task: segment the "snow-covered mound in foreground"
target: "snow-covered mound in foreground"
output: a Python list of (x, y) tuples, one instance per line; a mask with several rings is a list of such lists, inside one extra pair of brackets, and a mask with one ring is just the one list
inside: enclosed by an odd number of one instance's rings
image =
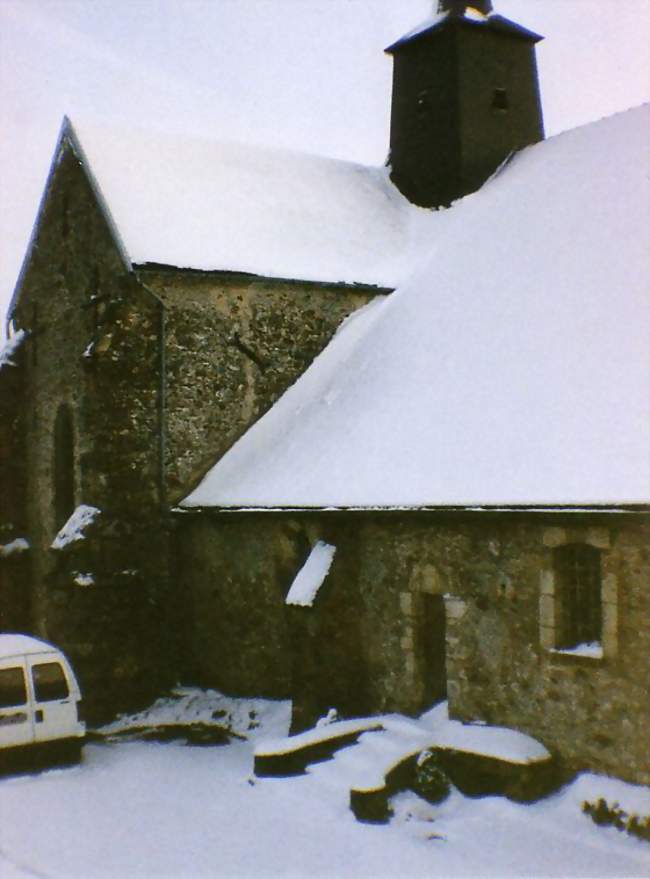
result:
[(425, 261), (400, 291), (351, 318), (310, 369), (210, 472), (182, 507), (414, 507), (426, 505), (581, 504), (647, 502), (650, 498), (650, 313), (647, 296), (650, 260), (645, 233), (650, 221), (650, 188), (647, 150), (650, 108), (646, 106), (564, 134), (526, 150), (480, 191), (438, 215), (437, 233)]
[[(581, 811), (582, 802), (604, 798), (631, 813), (650, 814), (650, 790), (600, 776), (585, 774), (554, 796), (531, 805), (516, 804), (497, 796), (468, 799), (456, 791), (440, 805), (431, 805), (408, 791), (393, 798), (394, 817), (388, 827), (373, 827), (356, 822), (349, 808), (350, 783), (357, 775), (356, 756), (351, 763), (342, 759), (344, 752), (295, 779), (251, 779), (254, 741), (236, 741), (218, 748), (138, 742), (86, 745), (81, 766), (24, 777), (0, 779), (0, 813), (1, 819), (0, 874), (3, 879), (32, 879), (36, 876), (64, 879), (213, 879), (217, 876), (232, 879), (296, 879), (308, 876), (323, 879), (430, 879), (458, 877), (647, 877), (650, 847), (611, 827), (598, 827)], [(228, 700), (218, 694), (184, 690), (129, 722), (151, 723), (208, 720), (216, 707), (247, 724), (254, 704), (262, 727), (272, 735), (280, 733), (282, 704)], [(360, 745), (347, 749), (351, 758)]]
[(291, 716), (291, 701), (273, 701), (266, 699), (228, 697), (216, 690), (187, 687), (177, 687), (168, 695), (158, 699), (148, 708), (131, 715), (123, 715), (101, 728), (100, 733), (107, 738), (125, 733), (165, 726), (187, 727), (196, 724), (221, 726), (229, 730), (237, 736), (255, 740), (288, 734)]

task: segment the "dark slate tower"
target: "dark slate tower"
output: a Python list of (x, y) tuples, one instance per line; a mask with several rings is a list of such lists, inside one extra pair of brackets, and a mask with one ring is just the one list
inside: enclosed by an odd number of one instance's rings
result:
[(440, 0), (437, 17), (429, 24), (406, 35), (387, 49), (394, 59), (390, 152), (391, 178), (410, 202), (429, 207), (448, 205), (454, 200), (478, 189), (512, 152), (544, 138), (534, 46), (542, 37), (493, 12), (490, 0), (467, 2)]

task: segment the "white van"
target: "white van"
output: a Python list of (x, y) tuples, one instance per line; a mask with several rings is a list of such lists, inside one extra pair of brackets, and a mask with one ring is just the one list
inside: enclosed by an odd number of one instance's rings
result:
[(81, 692), (71, 667), (62, 652), (52, 645), (32, 637), (18, 634), (0, 634), (0, 763), (8, 762), (9, 758), (19, 754), (53, 752), (69, 761), (78, 761), (81, 755), (81, 748), (85, 734), (85, 725), (81, 718)]

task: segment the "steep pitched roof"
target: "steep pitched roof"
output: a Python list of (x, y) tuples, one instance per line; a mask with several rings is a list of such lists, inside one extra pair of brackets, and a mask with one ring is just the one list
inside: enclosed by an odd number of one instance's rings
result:
[(74, 123), (65, 123), (61, 137), (70, 139), (103, 201), (131, 264), (158, 263), (193, 269), (243, 271), (269, 276), (321, 281), (360, 283), (394, 287), (406, 276), (418, 239), (427, 233), (431, 213), (410, 205), (389, 180), (388, 170), (294, 152), (152, 132)]
[(647, 149), (650, 110), (647, 106), (574, 130), (527, 149), (478, 192), (438, 215), (438, 233), (411, 279), (389, 298), (352, 317), (308, 371), (222, 459), (183, 503), (183, 507), (386, 507), (629, 503), (650, 501), (650, 309), (648, 305), (650, 199)]

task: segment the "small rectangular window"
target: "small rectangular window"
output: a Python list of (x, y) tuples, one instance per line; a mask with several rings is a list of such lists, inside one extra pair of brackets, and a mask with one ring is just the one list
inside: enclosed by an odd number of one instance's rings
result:
[(562, 649), (573, 648), (580, 644), (601, 642), (602, 625), (600, 552), (595, 548), (588, 545), (576, 544), (570, 544), (556, 548), (554, 562), (556, 581), (556, 593), (559, 603), (558, 647)]
[(509, 109), (509, 103), (507, 91), (503, 88), (498, 88), (494, 90), (493, 97), (492, 108), (496, 110), (505, 111)]
[(0, 670), (0, 708), (7, 708), (25, 705), (27, 701), (27, 694), (24, 673), (22, 667), (14, 667)]
[(56, 662), (33, 665), (32, 672), (36, 701), (43, 702), (65, 699), (69, 696), (69, 691), (68, 686), (62, 666)]

